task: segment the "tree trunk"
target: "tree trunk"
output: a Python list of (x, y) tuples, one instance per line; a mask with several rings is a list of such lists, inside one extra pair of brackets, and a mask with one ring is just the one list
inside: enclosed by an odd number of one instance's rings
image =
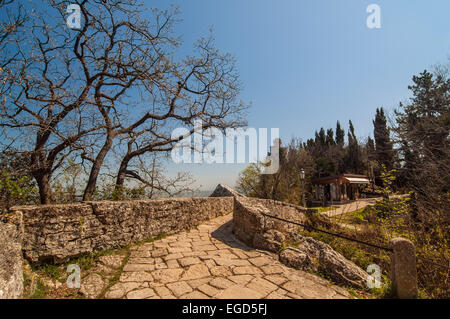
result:
[(115, 188), (116, 191), (119, 191), (122, 186), (124, 185), (124, 180), (125, 182), (127, 168), (130, 160), (129, 156), (125, 156), (122, 161), (120, 165), (116, 179), (116, 183)]
[(122, 186), (124, 183), (126, 175), (127, 168), (130, 160), (131, 159), (127, 156), (126, 155), (123, 159), (119, 168), (116, 180), (116, 185), (118, 185)]
[(35, 173), (34, 176), (38, 185), (40, 198), (40, 203), (43, 204), (50, 204), (54, 202), (54, 200), (50, 184), (50, 175), (49, 173), (45, 173), (39, 172), (41, 173)]
[(84, 192), (83, 199), (85, 201), (91, 200), (93, 196), (96, 189), (96, 184), (100, 170), (105, 158), (111, 147), (113, 142), (113, 134), (108, 134), (107, 138), (104, 145), (98, 154), (96, 158), (93, 163), (88, 181)]
[(38, 185), (40, 197), (40, 204), (50, 204), (54, 202), (54, 198), (52, 192), (50, 184), (50, 180), (52, 172), (53, 165), (53, 161), (48, 162), (45, 150), (45, 146), (49, 138), (50, 134), (48, 130), (42, 130), (37, 133), (36, 137), (36, 141), (35, 148), (31, 156), (31, 173), (35, 179)]

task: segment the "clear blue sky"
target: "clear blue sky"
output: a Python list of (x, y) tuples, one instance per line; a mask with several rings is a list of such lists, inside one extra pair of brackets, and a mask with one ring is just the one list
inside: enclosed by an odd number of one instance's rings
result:
[[(176, 29), (183, 38), (186, 49), (200, 36), (206, 34), (212, 25), (218, 48), (235, 54), (244, 88), (241, 99), (253, 103), (248, 117), (249, 127), (279, 127), (282, 139), (287, 140), (295, 136), (305, 140), (321, 127), (334, 127), (337, 119), (347, 128), (349, 118), (353, 121), (357, 135), (363, 138), (373, 133), (372, 121), (376, 107), (383, 107), (390, 111), (409, 96), (408, 86), (412, 76), (437, 63), (446, 63), (450, 54), (450, 0), (397, 0), (393, 1), (327, 0), (191, 0), (187, 1), (169, 1), (180, 7), (183, 21)], [(238, 173), (245, 165), (232, 164), (210, 165), (191, 164), (187, 165), (168, 165), (169, 170), (190, 170), (203, 189), (211, 189), (219, 182), (234, 185)], [(381, 29), (368, 29), (366, 25), (366, 8), (371, 2), (381, 6)], [(170, 2), (161, 0), (151, 4), (158, 7), (165, 7)]]

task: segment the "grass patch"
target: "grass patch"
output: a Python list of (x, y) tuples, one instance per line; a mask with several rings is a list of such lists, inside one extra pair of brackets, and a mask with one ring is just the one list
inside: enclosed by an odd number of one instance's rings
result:
[(62, 270), (60, 266), (49, 264), (48, 264), (39, 268), (39, 272), (46, 276), (59, 281), (62, 275)]
[(373, 210), (372, 206), (366, 206), (366, 207), (353, 211), (340, 214), (336, 216), (332, 217), (332, 220), (339, 223), (352, 224), (364, 224), (368, 222), (373, 212)]
[(37, 278), (35, 291), (31, 297), (31, 299), (45, 299), (48, 291), (49, 290), (48, 288), (43, 282), (40, 278)]
[(24, 272), (23, 274), (24, 284), (24, 299), (45, 299), (49, 290), (49, 289), (44, 283), (36, 274), (30, 275)]
[(320, 206), (316, 207), (309, 207), (307, 208), (313, 209), (317, 209), (319, 214), (320, 213), (321, 213), (336, 209), (337, 208), (339, 207), (336, 206)]
[[(147, 243), (151, 243), (155, 241), (160, 240), (166, 237), (168, 235), (165, 233), (161, 233), (154, 237), (150, 237), (141, 241), (139, 241), (135, 243), (133, 243), (133, 245), (137, 245), (139, 246)], [(127, 246), (128, 249), (131, 245), (131, 244)]]
[(106, 293), (108, 290), (109, 289), (117, 283), (118, 283), (121, 275), (122, 275), (124, 266), (126, 265), (128, 261), (130, 256), (130, 251), (128, 246), (125, 251), (126, 253), (124, 258), (122, 264), (117, 271), (109, 281), (105, 288), (103, 290), (100, 294), (98, 298), (103, 300)]
[(373, 299), (374, 298), (383, 299), (391, 299), (396, 298), (394, 288), (391, 281), (390, 280), (387, 276), (382, 276), (382, 281), (384, 284), (379, 288), (374, 288), (371, 290)]

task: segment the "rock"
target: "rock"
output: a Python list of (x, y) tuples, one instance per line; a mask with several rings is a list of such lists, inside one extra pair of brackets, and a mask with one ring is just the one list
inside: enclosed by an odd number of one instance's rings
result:
[(348, 260), (340, 254), (330, 248), (326, 250), (321, 250), (319, 258), (319, 270), (323, 271), (329, 275), (332, 280), (336, 283), (346, 285), (357, 288), (364, 288), (367, 282), (368, 277), (369, 277), (368, 273), (363, 270), (351, 261)]
[(184, 274), (182, 276), (181, 280), (191, 280), (198, 279), (210, 276), (210, 273), (207, 266), (203, 264), (195, 264), (197, 265), (190, 266), (189, 269), (185, 270)]
[(105, 281), (100, 275), (93, 273), (94, 274), (90, 274), (83, 279), (82, 280), (80, 289), (80, 293), (81, 293), (88, 298), (97, 298), (101, 292), (102, 292), (106, 285)]
[[(298, 246), (295, 250), (298, 257), (302, 254), (306, 255), (312, 263), (313, 267), (311, 270), (317, 270), (322, 271), (328, 275), (336, 283), (358, 288), (364, 288), (367, 282), (368, 273), (346, 258), (332, 249), (332, 247), (324, 243), (309, 237), (302, 236), (295, 233), (290, 233), (290, 237), (294, 240), (298, 242)], [(294, 264), (299, 263), (301, 264), (301, 258), (307, 258), (303, 256), (296, 262), (294, 260)], [(282, 258), (280, 254), (280, 261)], [(285, 251), (282, 252), (286, 254)]]
[(269, 234), (274, 241), (280, 242), (284, 242), (286, 239), (285, 235), (282, 233), (276, 230), (271, 230), (266, 233)]
[(253, 247), (258, 249), (267, 250), (273, 252), (277, 252), (280, 250), (282, 242), (286, 241), (285, 240), (285, 236), (280, 232), (272, 229), (262, 234), (260, 233), (255, 234), (254, 238), (253, 239)]
[(212, 275), (215, 276), (220, 276), (227, 277), (232, 275), (232, 273), (228, 267), (226, 266), (213, 266), (210, 270)]
[(31, 277), (31, 283), (29, 285), (29, 292), (28, 292), (30, 296), (34, 295), (35, 291), (36, 291), (37, 283), (37, 277), (34, 273)]
[(200, 263), (200, 259), (197, 257), (186, 257), (178, 260), (179, 264), (183, 267), (187, 267), (195, 264), (199, 264)]
[(105, 298), (112, 299), (118, 299), (122, 298), (126, 294), (133, 290), (134, 290), (141, 287), (145, 288), (144, 286), (148, 284), (146, 284), (133, 282), (129, 282), (123, 283), (119, 282), (110, 288), (106, 294), (105, 293)]
[(297, 248), (299, 250), (305, 253), (312, 258), (317, 259), (318, 259), (320, 255), (320, 251), (331, 249), (332, 250), (331, 246), (328, 245), (320, 241), (314, 239), (310, 237), (306, 237), (292, 232), (289, 235), (292, 240), (298, 243)]
[(119, 255), (104, 255), (106, 256), (101, 256), (99, 257), (99, 261), (104, 265), (111, 268), (116, 269), (118, 269), (122, 264), (124, 257), (125, 256)]
[(12, 224), (7, 224), (0, 221), (0, 299), (17, 299), (23, 297), (23, 273), (22, 262), (21, 237), (17, 230), (16, 226)]
[(118, 271), (114, 269), (106, 266), (100, 263), (98, 263), (94, 268), (90, 269), (90, 272), (100, 273), (103, 275), (110, 277)]
[(180, 297), (180, 296), (193, 291), (191, 287), (185, 282), (183, 281), (178, 281), (180, 282), (176, 282), (167, 284), (167, 288), (169, 288), (176, 297)]
[(134, 290), (128, 293), (127, 295), (127, 299), (144, 299), (155, 296), (155, 293), (153, 289), (149, 288), (144, 288), (142, 289)]
[(314, 264), (309, 255), (297, 249), (288, 248), (282, 251), (279, 256), (280, 262), (290, 267), (301, 270), (306, 271), (316, 271), (317, 269), (316, 265)]
[(145, 282), (149, 282), (153, 280), (153, 278), (151, 274), (143, 271), (138, 271), (136, 272), (126, 272), (122, 273), (119, 279), (120, 282)]
[(48, 278), (41, 278), (41, 279), (45, 286), (46, 286), (52, 289), (56, 289), (60, 287), (61, 287), (62, 283), (54, 279)]
[(183, 269), (163, 269), (152, 272), (152, 274), (155, 282), (164, 284), (178, 281), (180, 277), (183, 272)]
[(210, 281), (209, 280), (209, 285), (219, 289), (225, 289), (230, 287), (234, 285), (231, 281), (225, 278), (221, 277), (217, 277)]
[(246, 287), (248, 288), (261, 293), (266, 296), (272, 292), (278, 289), (278, 286), (272, 283), (271, 282), (259, 277), (255, 277)]

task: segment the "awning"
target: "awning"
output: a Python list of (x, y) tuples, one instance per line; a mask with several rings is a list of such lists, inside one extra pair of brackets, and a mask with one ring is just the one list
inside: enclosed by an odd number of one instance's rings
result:
[(345, 177), (343, 178), (351, 184), (370, 184), (370, 181), (366, 178), (347, 177)]

